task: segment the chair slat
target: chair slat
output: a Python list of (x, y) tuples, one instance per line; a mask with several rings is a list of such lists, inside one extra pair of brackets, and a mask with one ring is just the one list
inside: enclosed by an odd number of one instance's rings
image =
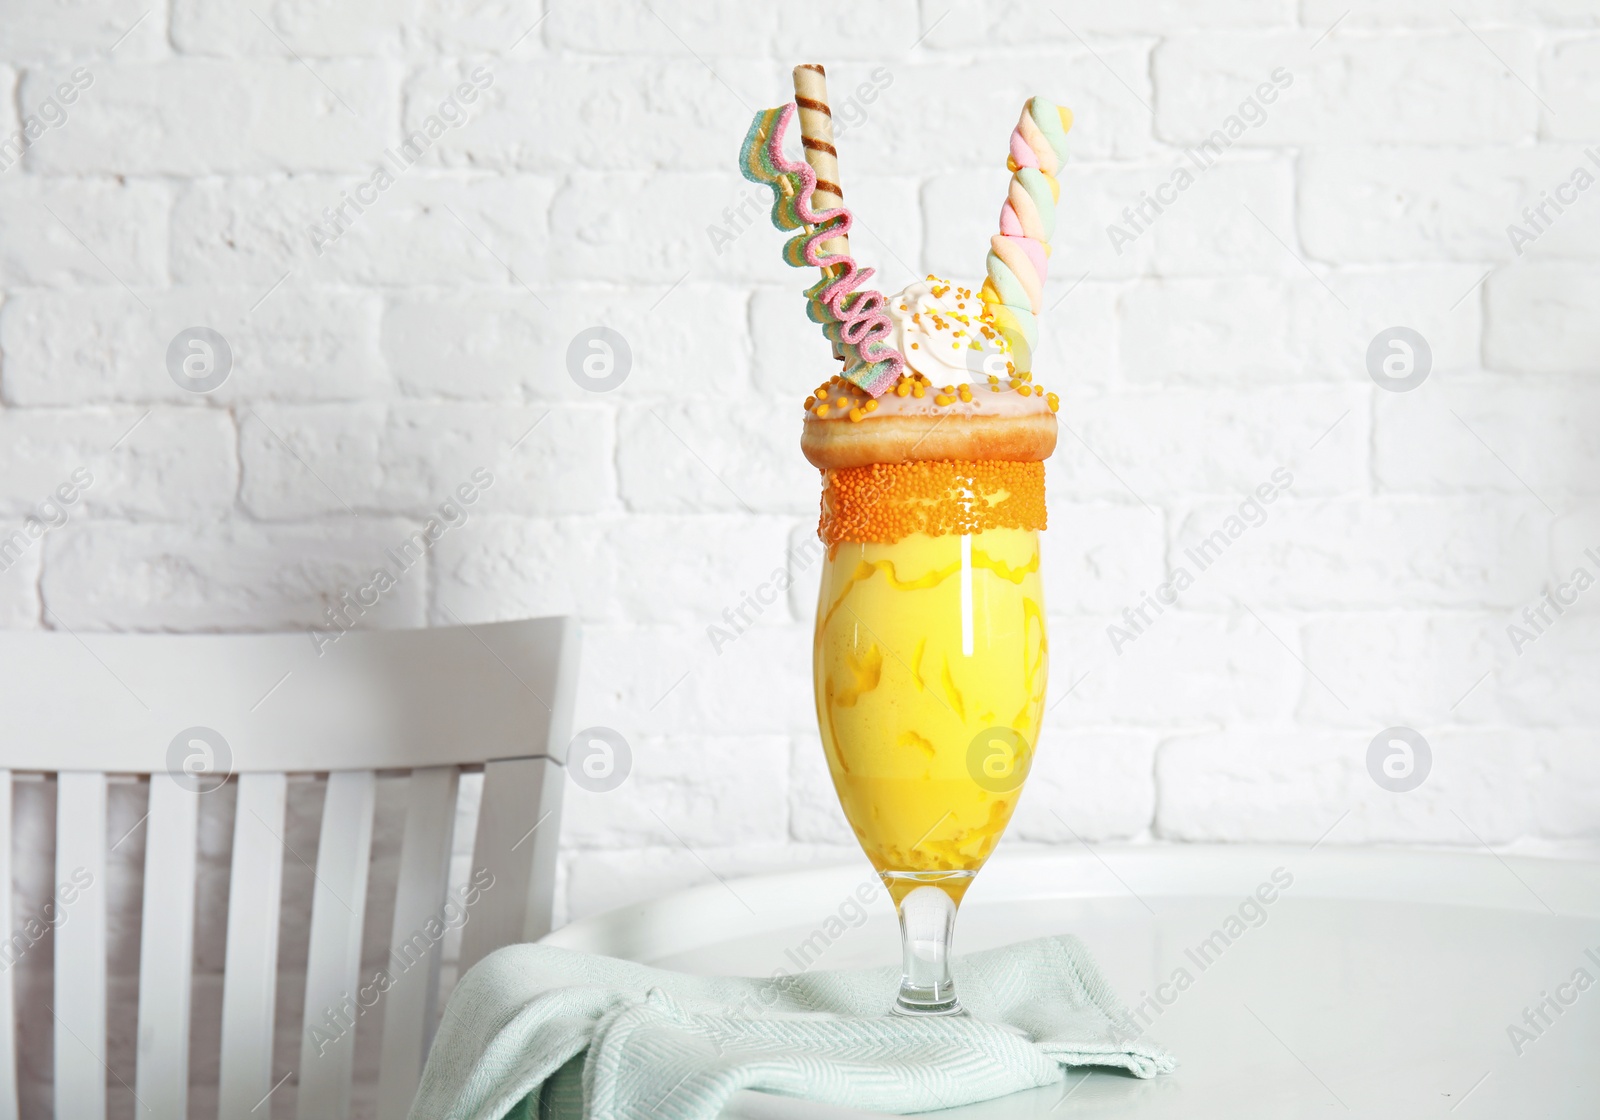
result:
[(320, 832), (308, 954), (297, 1110), (300, 1120), (347, 1120), (351, 1096), (362, 932), (377, 782), (373, 770), (335, 772), (329, 776)]
[(105, 774), (64, 770), (58, 774), (56, 827), (55, 904), (66, 916), (55, 926), (53, 1011), (54, 1019), (54, 1097), (57, 1117), (90, 1120), (106, 1116), (106, 1031), (107, 930), (106, 926), (107, 788)]
[(564, 773), (563, 768), (547, 757), (500, 760), (485, 765), (482, 800), (471, 868), (475, 880), (486, 871), (485, 888), (464, 930), (459, 970), (462, 974), (489, 952), (504, 945), (539, 938), (550, 931)]
[(200, 793), (183, 787), (168, 772), (151, 775), (148, 807), (139, 983), (137, 1070), (135, 1092), (138, 1103), (157, 1116), (186, 1116), (193, 957), (197, 825)]
[(261, 1112), (256, 1110), (274, 1087), (272, 1075), (273, 1038), (287, 785), (284, 774), (250, 773), (239, 776), (233, 840), (225, 963), (219, 1077), (219, 1120), (261, 1120), (270, 1114), (270, 1103)]
[[(4, 965), (4, 971), (0, 978), (0, 1120), (18, 1120), (18, 1106), (16, 1066), (13, 970), (18, 954), (16, 944), (0, 943), (0, 960)], [(0, 770), (0, 886), (0, 929), (7, 938), (13, 935), (11, 898), (12, 870), (12, 832), (13, 806), (12, 773), (8, 770)]]
[(488, 758), (543, 754), (564, 759), (578, 668), (579, 624), (569, 617), (420, 630), (317, 630), (311, 639), (301, 630), (277, 634), (97, 634), (91, 651), (70, 632), (0, 631), (0, 760), (14, 771), (100, 770), (145, 773), (163, 772), (173, 731), (198, 724), (213, 728), (227, 740), (234, 772), (310, 772), (478, 764)]
[(414, 770), (410, 777), (406, 822), (402, 842), (389, 956), (386, 967), (393, 984), (385, 995), (382, 1045), (379, 1072), (378, 1120), (406, 1120), (419, 1080), (428, 1041), (427, 1026), (433, 1022), (443, 934), (451, 914), (443, 914), (458, 786), (458, 769), (452, 766)]

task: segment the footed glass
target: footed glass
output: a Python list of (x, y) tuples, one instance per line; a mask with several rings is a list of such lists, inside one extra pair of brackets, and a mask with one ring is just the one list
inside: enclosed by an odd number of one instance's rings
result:
[(897, 906), (903, 941), (903, 978), (894, 1010), (902, 1014), (960, 1014), (949, 966), (956, 913), (965, 892), (1007, 828), (1031, 765), (1044, 708), (1048, 656), (1036, 530), (993, 528), (971, 534), (911, 534), (891, 543), (838, 542), (829, 550), (822, 575), (814, 643), (814, 688), (822, 743), (844, 814)]

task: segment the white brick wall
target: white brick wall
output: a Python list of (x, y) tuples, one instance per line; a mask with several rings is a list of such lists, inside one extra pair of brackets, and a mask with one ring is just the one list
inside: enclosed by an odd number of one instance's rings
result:
[[(706, 230), (754, 195), (735, 162), (751, 111), (788, 98), (787, 66), (814, 54), (830, 64), (837, 103), (881, 67), (893, 80), (840, 137), (846, 186), (861, 222), (854, 247), (891, 289), (929, 269), (975, 277), (1004, 190), (1003, 141), (1026, 94), (1043, 91), (1076, 110), (1045, 333), (1043, 376), (1064, 395), (1046, 560), (1056, 668), (1039, 773), (1009, 842), (1314, 838), (1350, 809), (1328, 842), (1425, 841), (1532, 845), (1600, 839), (1597, 591), (1518, 654), (1505, 627), (1600, 544), (1600, 187), (1589, 188), (1520, 256), (1505, 229), (1600, 151), (1600, 14), (1577, 0), (1175, 3), (828, 2), (814, 21), (795, 8), (737, 3), (406, 0), (315, 6), (91, 0), (10, 12), (0, 44), (0, 131), (10, 133), (80, 67), (93, 79), (0, 181), (0, 515), (14, 523), (80, 464), (95, 478), (67, 521), (0, 575), (0, 625), (25, 628), (221, 630), (302, 627), (477, 467), (496, 476), (482, 503), (366, 622), (408, 627), (572, 611), (588, 623), (579, 724), (614, 726), (632, 742), (638, 767), (619, 793), (572, 796), (564, 840), (562, 913), (576, 915), (721, 874), (856, 857), (821, 770), (808, 683), (813, 567), (720, 656), (705, 633), (810, 532), (817, 480), (798, 455), (797, 401), (831, 366), (764, 223), (717, 251)], [(1185, 553), (1282, 466), (1294, 485), (1137, 640), (1115, 651), (1106, 628), (1185, 564)], [(1120, 255), (1106, 232), (1279, 67), (1293, 83)], [(426, 153), (319, 254), (308, 232), (476, 70), (493, 78)], [(1436, 775), (1412, 795), (1382, 791), (1365, 772), (1368, 740), (1402, 722), (1433, 743)], [(200, 323), (223, 332), (236, 358), (230, 379), (206, 397), (175, 385), (164, 357), (175, 332)], [(1372, 335), (1397, 324), (1426, 335), (1435, 372), (1411, 393), (1383, 392), (1365, 370)], [(587, 393), (565, 371), (569, 340), (596, 323), (626, 335), (635, 366), (614, 392)]]

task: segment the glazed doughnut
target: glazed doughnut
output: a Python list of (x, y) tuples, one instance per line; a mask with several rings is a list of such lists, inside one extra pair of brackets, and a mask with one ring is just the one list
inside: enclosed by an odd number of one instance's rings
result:
[(888, 394), (876, 401), (873, 410), (864, 413), (865, 397), (854, 400), (835, 382), (832, 400), (846, 399), (845, 405), (831, 404), (826, 415), (819, 417), (815, 406), (808, 410), (800, 443), (807, 461), (822, 469), (853, 468), (867, 465), (942, 460), (1031, 462), (1044, 460), (1055, 450), (1058, 422), (1042, 395), (1023, 395), (1007, 387), (997, 390), (985, 385), (963, 385), (948, 404), (935, 403), (951, 396), (928, 385), (921, 396)]

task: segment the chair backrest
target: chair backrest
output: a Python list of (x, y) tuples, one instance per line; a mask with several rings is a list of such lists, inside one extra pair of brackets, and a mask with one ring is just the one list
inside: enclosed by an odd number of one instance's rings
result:
[[(220, 1120), (265, 1120), (291, 1096), (302, 1120), (344, 1120), (350, 1109), (357, 1023), (382, 1022), (377, 1096), (379, 1120), (405, 1117), (437, 1016), (442, 945), (450, 929), (461, 929), (460, 972), (502, 945), (549, 931), (566, 749), (576, 688), (579, 630), (573, 619), (552, 618), (418, 631), (349, 631), (339, 635), (148, 635), (0, 632), (0, 883), (11, 884), (13, 780), (41, 773), (56, 780), (53, 908), (42, 924), (53, 928), (54, 1115), (79, 1120), (106, 1117), (108, 1077), (121, 1082), (107, 1061), (108, 849), (127, 839), (108, 837), (107, 778), (128, 774), (148, 783), (137, 1002), (136, 1113), (163, 1119), (187, 1117), (199, 808), (205, 792), (236, 782), (216, 1088)], [(326, 781), (314, 867), (299, 1053), (277, 1085), (272, 1071), (284, 861), (300, 859), (285, 843), (288, 786), (306, 775)], [(387, 961), (380, 975), (361, 976), (361, 950), (378, 783), (396, 775), (405, 779), (405, 806)], [(15, 926), (10, 890), (0, 890), (0, 962), (0, 1120), (19, 1115), (12, 962), (37, 937)], [(483, 771), (482, 792), (467, 883), (450, 887), (459, 774)]]

